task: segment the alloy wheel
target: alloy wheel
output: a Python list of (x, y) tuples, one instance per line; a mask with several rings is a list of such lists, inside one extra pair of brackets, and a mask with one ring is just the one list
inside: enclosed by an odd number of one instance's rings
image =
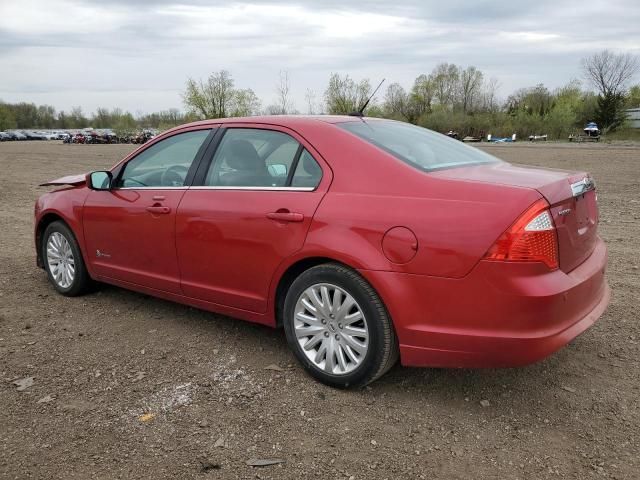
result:
[(69, 288), (73, 283), (75, 276), (75, 261), (71, 245), (65, 236), (58, 232), (54, 232), (48, 237), (46, 248), (46, 254), (49, 270), (56, 284), (62, 288)]
[(306, 356), (316, 368), (333, 375), (343, 375), (351, 372), (361, 365), (367, 354), (369, 343), (369, 332), (366, 318), (362, 310), (353, 297), (346, 291), (338, 286), (326, 283), (319, 283), (308, 287), (298, 298), (295, 309), (294, 330), (298, 343)]

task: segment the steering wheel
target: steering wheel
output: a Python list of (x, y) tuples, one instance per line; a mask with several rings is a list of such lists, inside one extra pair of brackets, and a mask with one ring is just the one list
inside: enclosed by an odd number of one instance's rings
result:
[(188, 170), (188, 168), (181, 165), (175, 165), (170, 167), (162, 173), (161, 177), (160, 182), (162, 186), (183, 186)]

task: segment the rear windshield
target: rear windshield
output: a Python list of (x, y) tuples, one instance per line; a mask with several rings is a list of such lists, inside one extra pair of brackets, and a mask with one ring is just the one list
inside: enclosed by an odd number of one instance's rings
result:
[(423, 171), (489, 163), (500, 162), (497, 158), (439, 133), (409, 124), (395, 121), (365, 119), (367, 120), (338, 123), (339, 127), (350, 132), (396, 157), (406, 163)]

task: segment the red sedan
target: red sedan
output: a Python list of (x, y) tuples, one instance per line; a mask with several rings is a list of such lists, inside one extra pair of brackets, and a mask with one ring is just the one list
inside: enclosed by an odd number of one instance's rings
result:
[(144, 144), (111, 169), (45, 183), (67, 187), (40, 196), (35, 207), (35, 239), (38, 265), (45, 269), (54, 288), (66, 296), (80, 295), (96, 280), (273, 327), (283, 326), (290, 346), (305, 369), (322, 382), (339, 387), (364, 385), (383, 375), (400, 358), (402, 365), (450, 367), (503, 367), (527, 364), (550, 355), (592, 325), (606, 308), (610, 295), (605, 279), (606, 247), (597, 234), (598, 212), (595, 184), (587, 173), (514, 166), (460, 142), (422, 128), (393, 121), (353, 117), (280, 117), (207, 120), (175, 128)]

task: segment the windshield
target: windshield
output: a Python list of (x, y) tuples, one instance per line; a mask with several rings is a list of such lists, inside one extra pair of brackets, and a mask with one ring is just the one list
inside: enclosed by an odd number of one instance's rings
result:
[(395, 121), (367, 119), (367, 120), (338, 123), (339, 127), (350, 132), (396, 157), (406, 163), (423, 171), (429, 171), (439, 169), (470, 165), (499, 162), (500, 160), (475, 148), (436, 132), (409, 124)]

